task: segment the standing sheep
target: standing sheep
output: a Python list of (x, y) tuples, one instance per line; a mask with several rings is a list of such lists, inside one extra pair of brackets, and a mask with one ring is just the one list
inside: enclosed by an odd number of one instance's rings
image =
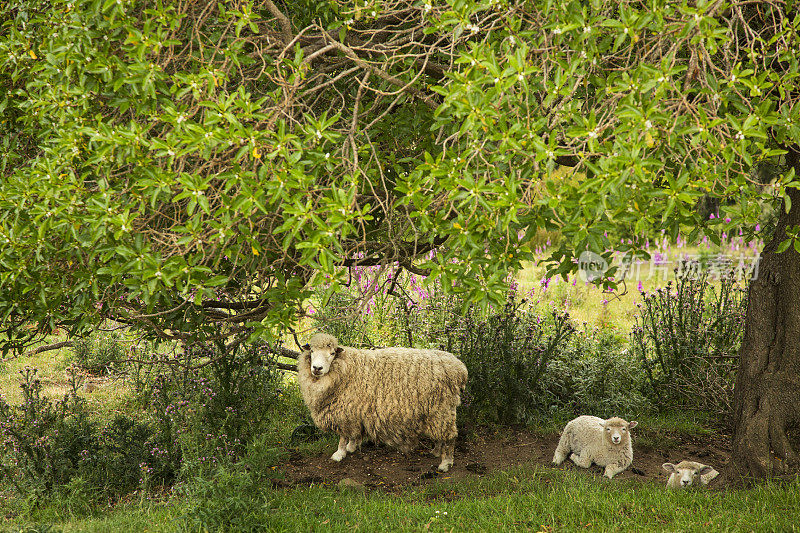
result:
[(673, 489), (686, 488), (698, 482), (703, 485), (706, 485), (720, 474), (713, 467), (696, 462), (684, 460), (677, 464), (669, 463), (663, 463), (662, 468), (670, 474), (666, 486)]
[(330, 459), (338, 462), (357, 449), (364, 437), (396, 447), (406, 454), (416, 446), (421, 436), (434, 440), (433, 454), (442, 456), (439, 471), (446, 472), (453, 465), (454, 443), (457, 435), (456, 410), (460, 403), (460, 394), (466, 384), (468, 375), (465, 365), (453, 355), (445, 351), (396, 348), (364, 350), (339, 345), (337, 339), (330, 335), (319, 333), (314, 335), (304, 347), (298, 362), (298, 380), (304, 400), (316, 425), (322, 430), (336, 432), (340, 438), (338, 448)]
[(567, 423), (561, 436), (553, 458), (553, 464), (560, 465), (568, 456), (577, 465), (584, 468), (589, 468), (593, 463), (605, 468), (605, 475), (610, 479), (627, 468), (632, 463), (633, 455), (631, 439), (629, 430), (637, 426), (637, 421), (628, 422), (621, 418), (615, 417), (604, 420), (598, 417), (585, 415), (578, 417)]

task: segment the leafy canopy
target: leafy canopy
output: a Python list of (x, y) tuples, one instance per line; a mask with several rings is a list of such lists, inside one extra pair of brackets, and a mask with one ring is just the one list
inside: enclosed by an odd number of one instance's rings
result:
[[(358, 2), (241, 0), (231, 3), (110, 0), (22, 0), (0, 6), (0, 309), (6, 348), (18, 349), (60, 325), (77, 334), (108, 317), (139, 326), (156, 336), (185, 338), (264, 333), (294, 322), (313, 287), (325, 284), (333, 292), (347, 283), (350, 266), (383, 265), (398, 277), (404, 270), (428, 274), (474, 301), (500, 301), (507, 274), (532, 256), (525, 243), (538, 228), (559, 229), (563, 243), (552, 258), (555, 273), (575, 269), (573, 258), (586, 248), (606, 255), (616, 241), (666, 227), (672, 234), (687, 226), (712, 237), (735, 224), (756, 221), (759, 197), (787, 198), (785, 190), (798, 184), (791, 171), (762, 178), (758, 166), (781, 169), (784, 150), (799, 141), (798, 69), (800, 18), (792, 2), (649, 2), (457, 0), (448, 2), (391, 0)], [(694, 204), (705, 195), (739, 198), (720, 219), (702, 220)]]

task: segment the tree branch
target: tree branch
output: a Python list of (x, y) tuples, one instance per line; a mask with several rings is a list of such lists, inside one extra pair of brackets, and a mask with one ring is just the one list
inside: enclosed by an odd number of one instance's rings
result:
[(279, 10), (272, 0), (266, 0), (265, 4), (268, 10), (277, 20), (281, 28), (281, 33), (284, 44), (288, 44), (292, 41), (293, 37), (291, 26), (291, 22), (285, 14)]
[(278, 369), (296, 372), (298, 371), (297, 366), (298, 365), (285, 364), (287, 363), (274, 362), (276, 363), (273, 363)]
[(386, 81), (396, 86), (400, 87), (401, 91), (406, 92), (421, 100), (432, 109), (436, 109), (438, 105), (435, 101), (421, 91), (411, 86), (413, 81), (407, 83), (368, 63), (360, 58), (352, 49), (337, 41), (326, 31), (323, 30), (325, 35), (329, 42), (359, 66), (370, 71), (377, 76)]
[(68, 341), (70, 340), (40, 346), (27, 352), (9, 357), (5, 359), (0, 360), (0, 363), (9, 361), (18, 357), (22, 356), (24, 357), (36, 355), (45, 352), (55, 350), (66, 347), (71, 347), (74, 345), (74, 341)]

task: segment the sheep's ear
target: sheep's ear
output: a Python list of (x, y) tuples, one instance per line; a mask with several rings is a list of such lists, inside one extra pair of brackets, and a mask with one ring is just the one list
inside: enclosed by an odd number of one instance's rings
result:
[(335, 350), (336, 356), (341, 355), (342, 351), (343, 353), (343, 348), (341, 347), (337, 347)]
[(713, 469), (713, 467), (709, 466), (706, 465), (696, 471), (700, 475), (704, 475), (710, 473)]
[(629, 424), (629, 429), (631, 429), (635, 428), (638, 424), (638, 422), (636, 421), (631, 421)]
[(675, 465), (672, 463), (662, 463), (662, 468), (666, 471), (670, 473), (675, 473), (676, 471)]
[(301, 347), (305, 351), (310, 351), (311, 349), (310, 344), (307, 343)]

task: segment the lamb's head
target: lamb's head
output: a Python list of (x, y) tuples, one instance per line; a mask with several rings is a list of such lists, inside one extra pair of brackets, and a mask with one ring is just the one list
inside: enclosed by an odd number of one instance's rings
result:
[(627, 444), (630, 440), (630, 434), (629, 430), (637, 426), (638, 422), (634, 421), (628, 422), (621, 418), (615, 416), (604, 421), (603, 425), (605, 438), (607, 439), (607, 442), (613, 446), (619, 446)]
[(338, 340), (333, 336), (323, 333), (316, 333), (303, 348), (304, 352), (303, 356), (311, 358), (309, 366), (312, 375), (316, 377), (321, 377), (328, 373), (331, 367), (331, 364), (337, 355), (341, 353), (342, 349), (338, 344)]
[[(701, 483), (700, 477), (711, 472), (714, 469), (710, 466), (691, 461), (682, 461), (676, 465), (672, 463), (664, 463), (661, 467), (671, 475), (668, 481), (668, 486), (676, 488), (685, 488), (695, 484)], [(676, 476), (673, 479), (672, 475)]]

